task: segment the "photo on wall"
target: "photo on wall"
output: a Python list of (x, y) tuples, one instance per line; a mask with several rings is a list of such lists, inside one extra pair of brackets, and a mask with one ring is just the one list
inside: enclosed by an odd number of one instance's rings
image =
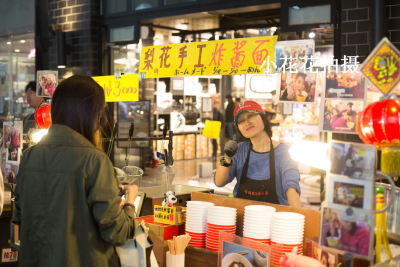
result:
[(319, 261), (324, 265), (322, 266), (331, 267), (335, 267), (337, 262), (337, 255), (320, 248), (316, 247), (314, 247), (314, 253), (313, 257)]
[[(221, 267), (242, 266), (249, 267), (268, 266), (268, 261), (269, 257), (268, 253), (257, 250), (231, 242), (223, 241), (222, 244), (222, 258)], [(243, 253), (245, 251), (248, 253)]]
[(4, 142), (5, 148), (22, 148), (23, 142), (23, 122), (21, 121), (15, 121), (13, 122), (4, 122), (3, 125)]
[(58, 71), (38, 71), (37, 74), (37, 84), (36, 95), (42, 97), (52, 97), (58, 85)]
[(277, 66), (277, 71), (283, 71), (284, 68), (286, 72), (287, 71), (307, 71), (311, 64), (311, 57), (314, 57), (315, 41), (312, 39), (308, 40), (304, 40), (288, 41), (277, 42), (275, 48), (275, 63)]
[(279, 93), (277, 94), (279, 102), (304, 103), (308, 104), (313, 103), (317, 100), (318, 96), (317, 89), (317, 73), (290, 73), (286, 72), (281, 74), (281, 80)]
[(345, 177), (333, 175), (329, 174), (327, 178), (327, 186), (326, 199), (327, 203), (331, 204), (335, 204), (335, 207), (340, 205), (343, 206), (352, 207), (367, 210), (372, 210), (372, 196), (374, 196), (373, 191), (373, 185), (372, 181), (368, 180), (353, 179)]
[(365, 95), (365, 79), (360, 72), (353, 71), (349, 71), (345, 73), (341, 72), (331, 71), (332, 72), (327, 72), (326, 76), (325, 99), (351, 98), (352, 99), (364, 99)]
[(325, 99), (321, 104), (320, 130), (326, 132), (334, 132), (350, 134), (356, 134), (356, 125), (359, 114), (363, 110), (364, 106), (364, 100), (333, 100)]
[(371, 145), (367, 145), (358, 143), (350, 143), (344, 142), (332, 141), (330, 144), (330, 160), (331, 162), (330, 173), (333, 174), (343, 175), (352, 178), (367, 180), (373, 180), (374, 178), (376, 163), (376, 150), (375, 146)]
[(7, 148), (6, 151), (6, 163), (13, 164), (19, 164), (20, 160), (20, 156), (21, 150), (20, 148)]
[(16, 182), (16, 177), (18, 173), (19, 167), (19, 165), (16, 165), (6, 164), (5, 175), (4, 179), (4, 183), (11, 183), (15, 184)]
[(354, 254), (360, 257), (369, 258), (371, 255), (371, 249), (373, 245), (373, 239), (372, 237), (374, 233), (373, 216), (366, 212), (359, 210), (355, 211), (354, 209), (345, 207), (343, 208), (334, 208), (324, 207), (322, 211), (321, 221), (320, 246), (323, 247), (327, 247), (331, 249), (334, 249), (343, 254), (347, 252)]

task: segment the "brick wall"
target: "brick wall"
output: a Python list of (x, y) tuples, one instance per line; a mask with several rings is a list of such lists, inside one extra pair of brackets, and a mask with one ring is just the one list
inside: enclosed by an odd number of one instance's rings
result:
[(386, 10), (387, 24), (386, 24), (388, 32), (387, 31), (387, 36), (396, 47), (400, 50), (400, 0), (386, 0)]
[[(66, 33), (66, 38), (67, 52), (66, 61), (67, 69), (58, 69), (60, 78), (67, 74), (94, 75), (101, 75), (102, 63), (98, 50), (102, 48), (98, 44), (101, 37), (99, 17), (99, 8), (100, 1), (96, 0), (49, 0), (49, 12), (50, 24), (57, 24), (62, 26), (62, 30)], [(57, 70), (57, 51), (55, 35), (50, 34), (49, 43), (49, 47), (50, 69)]]
[(370, 52), (369, 39), (369, 0), (342, 0), (342, 52), (341, 59), (344, 55), (349, 56), (359, 56), (358, 61), (362, 62)]

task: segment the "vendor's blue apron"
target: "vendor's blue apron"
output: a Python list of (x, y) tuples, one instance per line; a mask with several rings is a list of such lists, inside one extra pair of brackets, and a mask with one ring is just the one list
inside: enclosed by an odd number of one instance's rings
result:
[(252, 148), (252, 143), (250, 142), (248, 153), (241, 175), (240, 182), (238, 190), (236, 197), (246, 199), (258, 201), (266, 202), (274, 204), (280, 204), (276, 191), (275, 176), (276, 178), (275, 167), (275, 158), (273, 145), (270, 139), (270, 155), (269, 160), (270, 178), (265, 180), (257, 180), (247, 177), (250, 155)]

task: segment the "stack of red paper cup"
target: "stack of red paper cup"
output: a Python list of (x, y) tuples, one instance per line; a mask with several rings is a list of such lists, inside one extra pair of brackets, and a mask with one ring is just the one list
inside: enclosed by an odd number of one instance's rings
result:
[(276, 209), (273, 207), (262, 205), (251, 205), (245, 207), (244, 218), (243, 236), (245, 239), (243, 240), (252, 240), (260, 242), (266, 244), (270, 244), (270, 237), (271, 223), (272, 217)]
[(223, 239), (227, 241), (233, 242), (236, 228), (236, 209), (227, 207), (217, 206), (212, 206), (208, 208), (207, 225), (206, 248), (213, 251), (222, 251), (222, 248), (219, 243), (220, 241), (220, 230), (227, 233), (232, 234), (231, 238), (227, 238), (230, 240)]
[(207, 217), (208, 207), (214, 206), (214, 203), (199, 201), (187, 201), (186, 222), (186, 233), (190, 235), (191, 237), (189, 245), (195, 246), (201, 248), (206, 248)]
[(294, 247), (297, 247), (297, 254), (302, 255), (304, 233), (305, 217), (304, 215), (298, 213), (288, 212), (278, 212), (273, 215), (271, 231), (271, 264), (273, 265), (280, 266), (279, 261), (281, 257), (285, 255), (285, 253), (291, 253)]

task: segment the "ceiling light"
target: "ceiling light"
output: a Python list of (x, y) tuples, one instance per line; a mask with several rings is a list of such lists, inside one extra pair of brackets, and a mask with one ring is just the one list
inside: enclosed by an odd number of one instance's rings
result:
[(293, 9), (299, 10), (301, 8), (298, 6), (293, 6)]
[(25, 40), (20, 40), (21, 43), (25, 43)]
[(11, 42), (7, 42), (7, 45), (11, 45)]
[(315, 37), (315, 33), (314, 32), (310, 32), (309, 34), (309, 38), (314, 38)]
[(64, 65), (58, 65), (58, 68), (66, 68), (66, 66)]
[(19, 49), (15, 49), (16, 54), (17, 53), (21, 51)]

